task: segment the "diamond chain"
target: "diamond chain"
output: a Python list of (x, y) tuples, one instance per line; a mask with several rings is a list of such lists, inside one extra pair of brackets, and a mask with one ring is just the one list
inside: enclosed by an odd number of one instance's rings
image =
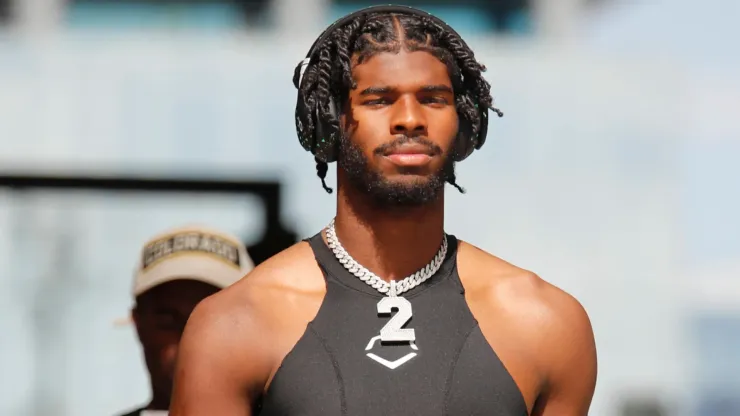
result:
[(381, 293), (396, 296), (401, 294), (414, 288), (427, 280), (437, 272), (441, 266), (446, 256), (448, 246), (446, 234), (444, 237), (440, 249), (430, 263), (415, 273), (399, 281), (395, 281), (391, 284), (383, 280), (379, 277), (362, 266), (350, 256), (340, 243), (336, 235), (334, 218), (327, 227), (326, 232), (329, 247), (342, 265), (351, 273), (367, 284)]

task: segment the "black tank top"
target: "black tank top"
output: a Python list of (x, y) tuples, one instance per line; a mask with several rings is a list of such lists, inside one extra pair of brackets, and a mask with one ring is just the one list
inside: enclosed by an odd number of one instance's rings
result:
[(308, 240), (326, 279), (326, 295), (317, 314), (295, 346), (287, 355), (274, 377), (257, 413), (261, 416), (281, 416), (450, 415), (527, 416), (526, 404), (516, 384), (483, 336), (464, 298), (464, 291), (456, 268), (457, 242), (455, 236), (448, 236), (449, 247), (447, 256), (438, 272), (424, 283), (401, 295), (412, 304), (412, 317), (404, 327), (414, 329), (416, 338), (413, 342), (380, 342), (379, 331), (389, 322), (390, 315), (379, 315), (377, 304), (384, 296), (347, 271), (317, 234)]

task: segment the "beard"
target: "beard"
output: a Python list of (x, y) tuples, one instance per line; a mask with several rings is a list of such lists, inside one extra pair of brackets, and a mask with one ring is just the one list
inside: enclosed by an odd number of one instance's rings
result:
[[(419, 207), (435, 201), (443, 191), (449, 173), (454, 172), (454, 162), (449, 155), (445, 155), (443, 166), (436, 172), (429, 176), (417, 178), (411, 181), (392, 181), (382, 175), (382, 173), (372, 168), (367, 157), (360, 148), (345, 136), (340, 138), (340, 150), (338, 160), (339, 167), (345, 172), (350, 184), (358, 190), (368, 195), (370, 199), (377, 207), (386, 208)], [(435, 153), (442, 154), (441, 149), (432, 143), (422, 140), (413, 139), (404, 137), (375, 149), (374, 154), (383, 154), (386, 149), (411, 141), (416, 141), (432, 147)]]

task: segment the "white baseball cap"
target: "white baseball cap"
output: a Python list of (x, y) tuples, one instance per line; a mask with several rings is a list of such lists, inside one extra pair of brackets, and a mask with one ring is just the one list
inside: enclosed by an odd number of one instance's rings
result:
[(175, 280), (194, 280), (203, 282), (223, 289), (238, 281), (255, 267), (247, 252), (245, 245), (235, 236), (216, 230), (200, 226), (188, 226), (169, 230), (154, 237), (147, 242), (142, 249), (133, 284), (133, 297), (138, 296), (156, 286)]

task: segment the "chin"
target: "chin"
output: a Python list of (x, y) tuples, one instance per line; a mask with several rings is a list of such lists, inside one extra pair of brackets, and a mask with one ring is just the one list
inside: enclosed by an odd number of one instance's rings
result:
[(435, 175), (427, 173), (415, 173), (405, 172), (403, 173), (396, 173), (384, 175), (383, 174), (379, 175), (379, 180), (374, 181), (376, 186), (385, 187), (398, 187), (413, 188), (434, 186), (431, 184), (437, 181)]
[(397, 208), (419, 207), (435, 202), (443, 192), (446, 177), (444, 169), (433, 165), (417, 166), (400, 166), (381, 163), (373, 164), (360, 153), (347, 152), (339, 161), (339, 166), (343, 170), (349, 185), (369, 197), (371, 204), (379, 208)]
[(432, 180), (434, 175), (430, 173), (426, 172), (414, 172), (406, 171), (383, 176), (383, 179), (388, 182), (405, 183), (415, 183), (422, 184), (428, 182)]
[(441, 173), (441, 169), (427, 165), (425, 166), (395, 166), (385, 169), (377, 169), (376, 171), (384, 180), (391, 181), (428, 181), (433, 180), (435, 176), (439, 176)]
[(372, 199), (377, 205), (388, 208), (395, 207), (420, 207), (436, 201), (443, 191), (444, 186), (444, 182), (439, 180), (440, 179), (433, 175), (424, 176), (416, 175), (395, 175), (390, 177), (384, 177), (380, 180), (368, 183), (366, 189)]

